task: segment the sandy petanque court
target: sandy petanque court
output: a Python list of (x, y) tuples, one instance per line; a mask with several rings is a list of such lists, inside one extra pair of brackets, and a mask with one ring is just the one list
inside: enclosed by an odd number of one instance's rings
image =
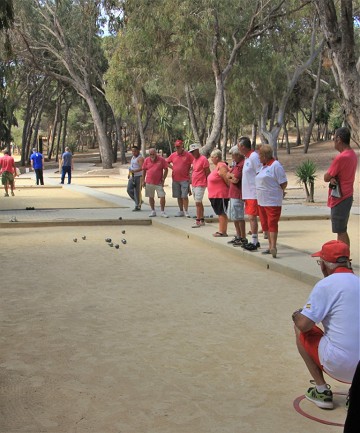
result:
[[(176, 235), (157, 227), (126, 226), (15, 228), (0, 229), (2, 273), (1, 340), (0, 370), (1, 376), (0, 433), (244, 433), (251, 432), (302, 433), (306, 431), (340, 433), (346, 414), (344, 406), (347, 387), (330, 379), (335, 396), (335, 410), (324, 411), (303, 400), (297, 402), (300, 409), (317, 420), (307, 418), (296, 411), (292, 405), (307, 389), (310, 377), (295, 347), (291, 317), (292, 311), (304, 304), (311, 286), (263, 268), (194, 239)], [(111, 248), (103, 240), (108, 237), (120, 245), (119, 249)], [(331, 424), (320, 424), (319, 419)]]

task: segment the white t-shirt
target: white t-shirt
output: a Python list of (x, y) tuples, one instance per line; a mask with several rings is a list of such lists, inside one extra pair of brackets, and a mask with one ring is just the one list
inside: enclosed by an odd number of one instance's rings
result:
[(255, 177), (261, 168), (262, 165), (259, 159), (257, 152), (253, 151), (249, 156), (245, 158), (242, 174), (242, 199), (257, 199), (255, 184)]
[(321, 338), (318, 351), (320, 361), (327, 373), (334, 378), (341, 381), (351, 383), (358, 363), (360, 358), (360, 300), (359, 296), (360, 288), (360, 281), (359, 277), (340, 268), (339, 270), (317, 283), (310, 294), (307, 302), (301, 313), (316, 323), (322, 322), (324, 329), (324, 336)]
[(256, 176), (255, 180), (257, 199), (259, 206), (281, 206), (283, 199), (283, 191), (280, 185), (288, 181), (283, 167), (279, 162), (275, 160), (271, 165), (262, 166), (260, 171)]

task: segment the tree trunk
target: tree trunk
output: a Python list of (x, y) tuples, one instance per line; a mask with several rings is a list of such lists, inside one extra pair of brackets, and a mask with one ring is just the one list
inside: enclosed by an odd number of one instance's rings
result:
[(200, 144), (201, 145), (202, 145), (199, 134), (198, 129), (197, 123), (194, 111), (189, 85), (187, 83), (185, 86), (185, 93), (186, 97), (189, 116), (190, 122), (190, 124), (195, 142)]
[(351, 128), (352, 137), (359, 147), (360, 145), (360, 59), (356, 59), (356, 47), (354, 35), (354, 17), (352, 4), (352, 0), (340, 0), (340, 6), (341, 10), (339, 19), (338, 19), (334, 0), (313, 0), (321, 19), (320, 24), (326, 39), (329, 49), (333, 65), (332, 69), (335, 79), (343, 94), (343, 105), (347, 121)]
[[(145, 139), (144, 130), (142, 122), (141, 113), (139, 108), (139, 104), (136, 92), (134, 89), (133, 94), (133, 100), (137, 121), (138, 131), (139, 139), (140, 137), (141, 148), (141, 152), (143, 156), (145, 156), (146, 150), (146, 146)], [(170, 151), (171, 149), (171, 143), (170, 145)]]
[(103, 168), (108, 169), (112, 168), (112, 154), (109, 142), (104, 125), (101, 119), (99, 111), (92, 95), (88, 93), (85, 95), (83, 95), (89, 107), (90, 111), (96, 130), (101, 158)]
[(223, 81), (222, 74), (215, 77), (215, 81), (216, 87), (214, 101), (214, 112), (212, 126), (210, 134), (207, 139), (205, 146), (201, 150), (202, 154), (208, 157), (219, 141), (221, 133), (223, 123), (224, 103), (224, 85)]
[(311, 111), (311, 116), (309, 124), (304, 136), (304, 151), (305, 155), (308, 152), (312, 131), (315, 124), (317, 108), (317, 101), (320, 90), (320, 83), (322, 63), (322, 59), (320, 55), (319, 57), (319, 61), (317, 73), (316, 84), (315, 89), (312, 100)]

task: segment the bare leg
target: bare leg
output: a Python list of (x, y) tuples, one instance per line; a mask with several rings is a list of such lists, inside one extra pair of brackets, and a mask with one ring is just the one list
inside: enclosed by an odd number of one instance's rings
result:
[(204, 207), (202, 202), (196, 202), (196, 218), (199, 220), (204, 218)]
[(183, 200), (182, 198), (178, 198), (177, 201), (178, 201), (178, 205), (180, 212), (183, 212), (184, 211), (184, 207)]
[(160, 200), (160, 207), (162, 212), (164, 212), (165, 206), (165, 197), (161, 197)]
[(342, 232), (344, 233), (338, 233), (337, 236), (337, 240), (341, 241), (345, 243), (349, 246), (350, 246), (350, 240), (347, 232)]
[(219, 232), (225, 234), (227, 233), (228, 218), (226, 214), (222, 214), (224, 215), (219, 215)]
[(183, 203), (183, 209), (186, 213), (188, 210), (189, 200), (187, 197), (182, 199)]
[(241, 234), (240, 221), (233, 221), (234, 223), (235, 228), (236, 232), (236, 236), (239, 238), (242, 237)]
[(149, 204), (152, 210), (154, 211), (155, 209), (155, 199), (153, 197), (149, 197)]

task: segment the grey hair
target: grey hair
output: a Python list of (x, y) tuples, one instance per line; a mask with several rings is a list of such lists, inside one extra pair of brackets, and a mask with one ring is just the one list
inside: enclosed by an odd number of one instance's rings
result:
[(218, 157), (219, 160), (222, 160), (222, 154), (221, 150), (217, 149), (215, 149), (211, 152), (210, 157)]
[(241, 154), (241, 153), (237, 145), (236, 145), (232, 147), (229, 151), (230, 154)]

